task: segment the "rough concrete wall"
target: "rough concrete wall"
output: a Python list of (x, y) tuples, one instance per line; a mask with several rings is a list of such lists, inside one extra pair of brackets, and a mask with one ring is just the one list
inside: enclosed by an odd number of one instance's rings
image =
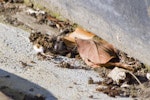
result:
[(53, 11), (75, 22), (84, 27), (84, 28), (93, 32), (104, 39), (113, 44), (119, 49), (124, 51), (129, 54), (129, 55), (139, 59), (140, 60), (149, 65), (150, 65), (150, 52), (149, 54), (150, 46), (150, 0), (30, 0), (44, 6), (52, 11)]

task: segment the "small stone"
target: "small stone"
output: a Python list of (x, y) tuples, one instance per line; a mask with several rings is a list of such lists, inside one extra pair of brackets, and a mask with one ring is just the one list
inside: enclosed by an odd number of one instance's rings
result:
[(121, 79), (122, 80), (125, 80), (126, 76), (125, 70), (124, 72), (121, 68), (115, 67), (108, 75), (108, 77), (114, 79), (112, 80), (118, 83), (116, 84), (120, 84)]
[(89, 76), (88, 84), (94, 84), (94, 82), (92, 78), (90, 77)]
[(90, 95), (89, 98), (93, 98), (93, 95)]
[(150, 73), (147, 73), (146, 76), (147, 79), (150, 80)]
[(29, 91), (33, 92), (35, 90), (32, 88), (30, 88)]

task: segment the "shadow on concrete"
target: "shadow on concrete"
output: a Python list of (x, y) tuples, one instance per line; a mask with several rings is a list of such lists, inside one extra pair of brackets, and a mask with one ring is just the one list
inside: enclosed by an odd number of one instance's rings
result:
[(53, 94), (48, 91), (40, 86), (34, 83), (20, 77), (13, 74), (0, 69), (0, 91), (1, 91), (5, 94), (9, 96), (13, 97), (14, 100), (57, 100), (57, 98), (53, 96)]

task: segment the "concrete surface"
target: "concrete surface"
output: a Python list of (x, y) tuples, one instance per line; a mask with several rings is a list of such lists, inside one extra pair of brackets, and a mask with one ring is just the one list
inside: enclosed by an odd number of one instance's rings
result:
[(127, 53), (131, 56), (137, 58), (146, 64), (150, 65), (150, 52), (149, 54), (150, 46), (150, 0), (87, 0), (36, 0), (29, 0), (31, 1), (38, 5), (41, 5), (49, 9), (49, 10), (61, 15), (77, 23), (82, 26), (86, 29), (96, 34), (109, 42), (113, 44), (119, 49), (126, 52)]
[[(24, 31), (18, 28), (17, 28), (0, 23), (0, 70), (0, 80), (1, 86), (8, 86), (12, 88), (20, 90), (28, 93), (35, 94), (41, 94), (45, 96), (46, 96), (46, 100), (93, 100), (89, 96), (93, 95), (93, 99), (103, 100), (112, 100), (116, 98), (114, 98), (108, 97), (107, 95), (95, 91), (97, 85), (89, 85), (88, 82), (88, 78), (91, 77), (96, 81), (101, 80), (101, 79), (97, 73), (91, 70), (89, 71), (81, 69), (70, 69), (60, 68), (56, 66), (56, 64), (51, 61), (46, 61), (38, 60), (36, 55), (33, 49), (31, 44), (27, 39), (30, 33)], [(76, 63), (74, 64), (79, 64), (73, 59), (69, 60), (69, 59), (62, 57), (58, 59), (66, 61), (66, 60)], [(23, 67), (21, 63), (22, 62), (27, 63), (28, 67)], [(129, 100), (129, 98), (117, 98), (117, 100)], [(5, 78), (6, 75), (10, 75), (10, 78)], [(29, 91), (32, 87), (33, 91)], [(32, 63), (33, 60), (36, 63)]]

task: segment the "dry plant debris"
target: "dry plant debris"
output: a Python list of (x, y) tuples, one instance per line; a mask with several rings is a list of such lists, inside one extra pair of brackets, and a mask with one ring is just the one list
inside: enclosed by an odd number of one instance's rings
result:
[[(101, 72), (102, 71), (97, 71), (98, 73), (103, 74), (104, 81), (100, 82), (95, 82), (90, 78), (88, 82), (90, 84), (98, 84), (104, 88), (97, 88), (96, 90), (107, 94), (112, 97), (121, 96), (129, 97), (129, 96), (133, 97), (137, 97), (141, 92), (143, 88), (140, 88), (138, 84), (141, 83), (147, 82), (146, 73), (145, 73), (147, 69), (146, 69), (142, 63), (135, 59), (129, 57), (124, 53), (120, 51), (118, 51), (110, 44), (105, 41), (98, 39), (95, 36), (91, 39), (84, 40), (82, 39), (74, 38), (76, 42), (75, 43), (78, 49), (74, 50), (79, 53), (82, 59), (84, 60), (84, 56), (85, 57), (91, 60), (88, 61), (97, 61), (98, 62), (89, 62), (96, 66), (95, 70), (100, 69), (100, 70), (105, 69), (105, 71)], [(62, 35), (56, 36), (51, 36), (46, 34), (38, 33), (31, 33), (30, 38), (29, 36), (30, 40), (33, 44), (38, 44), (42, 46), (44, 49), (44, 54), (54, 56), (60, 55), (67, 56), (67, 54), (73, 52), (68, 49), (69, 48), (73, 46), (68, 47), (65, 43), (66, 43), (66, 39), (64, 39)], [(72, 69), (76, 69), (77, 68), (68, 63), (64, 62), (63, 62), (59, 64), (59, 67)], [(60, 48), (56, 50), (56, 46), (58, 42), (62, 42)], [(113, 65), (115, 68), (113, 70), (115, 73), (115, 75), (109, 74), (111, 73), (111, 66), (113, 69)], [(135, 71), (131, 72), (130, 71), (132, 67)], [(92, 66), (88, 63), (85, 61), (86, 65)], [(119, 68), (115, 67), (116, 66), (121, 67), (120, 69)], [(126, 65), (126, 68), (121, 66)], [(115, 69), (119, 69), (119, 70), (117, 72)], [(116, 78), (116, 73), (119, 76), (117, 77)], [(104, 67), (99, 67), (99, 65), (103, 66)], [(45, 57), (47, 56), (43, 55), (41, 56)], [(138, 90), (140, 92), (135, 92)], [(93, 40), (93, 38), (95, 39), (97, 40)], [(102, 58), (100, 58), (101, 56), (102, 54)], [(93, 53), (97, 52), (96, 53), (96, 54)], [(118, 74), (118, 73), (120, 73), (122, 74)], [(92, 58), (89, 57), (94, 57)]]
[[(50, 60), (60, 55), (65, 56), (71, 58), (83, 59), (87, 65), (91, 66), (92, 67), (97, 67), (93, 69), (100, 74), (100, 76), (104, 78), (104, 81), (95, 82), (92, 78), (89, 78), (88, 84), (98, 84), (99, 86), (96, 90), (107, 94), (110, 96), (114, 97), (118, 96), (129, 97), (136, 97), (141, 96), (141, 92), (143, 92), (143, 96), (148, 99), (149, 91), (147, 90), (141, 90), (135, 78), (130, 74), (129, 74), (127, 70), (133, 70), (133, 72), (132, 72), (145, 87), (150, 87), (149, 76), (149, 74), (147, 68), (139, 61), (131, 57), (128, 57), (128, 55), (121, 51), (116, 49), (110, 44), (98, 37), (94, 34), (83, 29), (83, 28), (79, 27), (75, 27), (76, 25), (67, 20), (65, 21), (59, 20), (56, 18), (50, 15), (46, 12), (38, 9), (33, 9), (31, 5), (31, 7), (24, 7), (27, 8), (26, 12), (27, 16), (30, 16), (36, 18), (36, 23), (40, 25), (44, 24), (50, 27), (57, 29), (61, 33), (56, 33), (55, 35), (51, 36), (45, 33), (40, 32), (36, 32), (36, 31), (31, 33), (29, 38), (32, 43), (34, 48), (37, 52), (38, 57), (40, 57), (44, 60)], [(23, 4), (19, 4), (24, 0), (0, 0), (0, 15), (4, 15), (4, 22), (9, 23), (14, 26), (24, 25), (24, 23), (19, 22), (17, 19), (12, 17), (11, 15), (15, 14), (21, 11), (25, 8), (19, 6)], [(122, 72), (123, 78), (119, 78), (113, 79), (117, 75), (114, 75), (114, 77), (108, 77), (114, 67), (115, 68), (117, 67), (115, 66), (126, 69), (125, 72)], [(76, 67), (71, 65), (72, 64), (65, 62), (59, 63), (59, 67), (72, 69), (76, 69)], [(32, 97), (27, 96), (26, 95), (24, 100), (29, 100), (30, 98), (34, 98), (30, 100), (44, 100), (44, 97), (39, 97), (42, 99), (34, 99), (38, 97), (36, 96), (37, 97), (32, 96)], [(26, 63), (21, 61), (22, 66), (26, 67), (29, 65)], [(1, 92), (3, 90), (7, 90), (7, 88), (1, 88)], [(82, 66), (78, 68), (85, 69)], [(89, 98), (93, 98), (92, 96)], [(31, 29), (33, 28), (28, 27)], [(80, 53), (80, 58), (79, 56)], [(99, 66), (104, 66), (102, 67)]]
[[(43, 52), (47, 55), (52, 55), (57, 54), (65, 56), (66, 55), (70, 53), (71, 54), (70, 57), (74, 57), (78, 54), (75, 47), (74, 48), (70, 48), (66, 46), (63, 40), (63, 39), (58, 36), (59, 37), (51, 36), (47, 35), (49, 34), (43, 34), (39, 32), (34, 32), (36, 33), (31, 33), (30, 37), (29, 38), (31, 43), (32, 41), (33, 45), (42, 46), (43, 48)], [(39, 48), (38, 46), (37, 48)]]
[(87, 31), (80, 27), (78, 27), (71, 33), (66, 35), (64, 38), (65, 39), (71, 42), (76, 42), (75, 39), (76, 38), (82, 39), (86, 40), (91, 39), (96, 35), (92, 33)]
[[(112, 45), (92, 34), (88, 33), (87, 32), (88, 36), (83, 34), (86, 34), (86, 31), (78, 31), (80, 30), (84, 30), (80, 28), (77, 28), (76, 33), (74, 32), (70, 33), (62, 34), (55, 36), (50, 36), (50, 35), (38, 32), (32, 33), (31, 34), (29, 38), (32, 43), (34, 44), (38, 44), (44, 48), (43, 54), (42, 56), (46, 57), (45, 54), (48, 55), (54, 56), (61, 55), (66, 56), (69, 54), (78, 54), (79, 51), (80, 56), (85, 62), (88, 65), (92, 67), (99, 68), (97, 67), (103, 66), (100, 69), (106, 68), (104, 69), (108, 71), (105, 74), (103, 71), (104, 77), (103, 76), (104, 80), (103, 82), (95, 82), (91, 79), (89, 80), (89, 84), (98, 84), (101, 86), (107, 86), (104, 88), (97, 88), (96, 90), (107, 94), (112, 97), (121, 96), (130, 97), (128, 96), (136, 97), (141, 93), (135, 91), (139, 90), (137, 91), (144, 91), (140, 89), (136, 80), (133, 76), (127, 73), (127, 72), (131, 73), (128, 71), (134, 71), (133, 75), (134, 74), (138, 77), (137, 73), (139, 73), (139, 71), (146, 70), (142, 63), (137, 60), (134, 59), (129, 57), (124, 53), (115, 49)], [(123, 74), (119, 74), (119, 75), (123, 75), (123, 77), (124, 78), (117, 78), (122, 76), (119, 76), (115, 79), (113, 78), (117, 77), (115, 75), (109, 79), (108, 75), (111, 70), (112, 69), (106, 69), (115, 66), (123, 68), (124, 68)], [(64, 62), (63, 62), (58, 66), (64, 68), (74, 69), (77, 68), (73, 66), (68, 63)], [(140, 83), (146, 81), (141, 81), (143, 80), (139, 79)], [(98, 72), (101, 74), (100, 70)], [(143, 76), (141, 77), (146, 77), (142, 74)]]

